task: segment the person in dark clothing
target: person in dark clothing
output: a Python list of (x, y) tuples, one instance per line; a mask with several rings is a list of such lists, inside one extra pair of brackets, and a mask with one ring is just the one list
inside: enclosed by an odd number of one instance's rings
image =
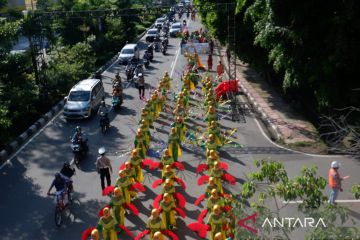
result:
[(69, 191), (73, 191), (73, 185), (71, 179), (71, 177), (75, 174), (75, 170), (74, 168), (70, 166), (70, 164), (66, 162), (67, 163), (64, 163), (63, 167), (60, 172), (61, 176), (65, 178), (68, 182), (68, 187)]

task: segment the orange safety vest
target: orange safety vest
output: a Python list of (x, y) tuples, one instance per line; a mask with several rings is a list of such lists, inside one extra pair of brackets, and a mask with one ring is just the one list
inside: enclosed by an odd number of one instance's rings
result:
[[(333, 188), (339, 187), (340, 181), (340, 177), (339, 173), (335, 170), (336, 169), (330, 168), (328, 174), (329, 181), (329, 185), (332, 189)], [(334, 177), (335, 174), (335, 179)]]

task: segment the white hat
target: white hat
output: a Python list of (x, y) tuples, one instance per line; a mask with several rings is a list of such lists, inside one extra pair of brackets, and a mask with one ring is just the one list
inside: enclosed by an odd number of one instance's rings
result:
[(337, 161), (333, 161), (331, 164), (331, 168), (339, 168), (339, 167), (341, 164)]
[(98, 152), (101, 156), (102, 155), (106, 152), (106, 149), (103, 147), (102, 147), (100, 148), (99, 148)]

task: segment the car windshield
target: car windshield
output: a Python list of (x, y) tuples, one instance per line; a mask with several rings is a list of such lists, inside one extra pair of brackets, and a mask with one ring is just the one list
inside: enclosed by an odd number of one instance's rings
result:
[(162, 19), (158, 19), (157, 21), (158, 23), (162, 23), (166, 20)]
[(71, 91), (68, 98), (69, 101), (89, 101), (90, 96), (90, 92), (88, 91)]
[(178, 29), (182, 27), (179, 25), (172, 25), (171, 28), (174, 29)]
[(148, 34), (157, 34), (157, 30), (150, 30), (149, 29)]
[(121, 53), (124, 54), (133, 54), (134, 53), (133, 49), (123, 49)]

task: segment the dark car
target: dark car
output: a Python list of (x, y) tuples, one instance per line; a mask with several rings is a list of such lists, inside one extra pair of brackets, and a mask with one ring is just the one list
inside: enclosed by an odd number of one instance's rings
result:
[(145, 38), (146, 42), (153, 42), (156, 36), (159, 36), (158, 29), (154, 28), (151, 29), (150, 28), (146, 34)]

